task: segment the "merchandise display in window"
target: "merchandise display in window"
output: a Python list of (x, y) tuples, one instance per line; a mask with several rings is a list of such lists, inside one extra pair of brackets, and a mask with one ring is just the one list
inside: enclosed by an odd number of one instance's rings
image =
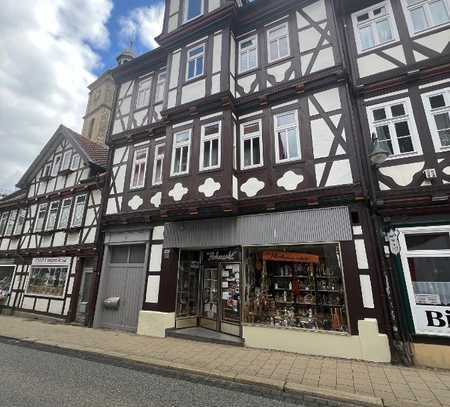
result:
[(345, 292), (342, 274), (339, 248), (338, 244), (325, 244), (321, 245), (301, 246), (285, 248), (248, 248), (246, 254), (246, 289), (245, 298), (244, 321), (248, 323), (261, 324), (276, 327), (288, 327), (330, 331), (347, 332), (348, 328), (345, 301)]
[(199, 278), (200, 260), (200, 252), (182, 252), (180, 259), (179, 271), (178, 274), (177, 297), (177, 317), (183, 317), (196, 316), (198, 311)]
[(33, 267), (30, 275), (30, 279), (28, 287), (26, 291), (27, 294), (32, 294), (46, 296), (62, 297), (64, 294), (64, 290), (67, 277), (68, 267)]

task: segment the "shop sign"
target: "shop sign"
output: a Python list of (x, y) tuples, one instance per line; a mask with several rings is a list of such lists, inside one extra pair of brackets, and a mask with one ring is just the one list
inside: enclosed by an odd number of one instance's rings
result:
[(56, 267), (54, 266), (61, 267), (70, 266), (71, 258), (72, 257), (56, 257), (52, 258), (34, 258), (32, 261), (32, 265), (35, 266), (51, 266)]
[(241, 250), (240, 246), (235, 248), (223, 249), (217, 249), (209, 250), (205, 252), (206, 262), (229, 262), (240, 261), (241, 255)]
[(263, 260), (268, 261), (279, 261), (305, 263), (319, 263), (320, 259), (318, 255), (291, 252), (277, 251), (263, 251)]
[(450, 307), (417, 305), (415, 308), (415, 313), (416, 333), (421, 334), (430, 334), (446, 336), (450, 336)]

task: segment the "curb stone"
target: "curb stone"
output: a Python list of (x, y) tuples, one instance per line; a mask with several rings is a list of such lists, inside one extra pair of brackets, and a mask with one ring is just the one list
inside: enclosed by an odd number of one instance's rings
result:
[(201, 376), (207, 379), (220, 380), (231, 383), (259, 387), (269, 393), (290, 396), (305, 403), (309, 406), (334, 406), (359, 407), (384, 407), (383, 399), (354, 393), (323, 389), (267, 378), (257, 377), (240, 374), (232, 374), (219, 371), (192, 367), (178, 363), (140, 356), (127, 355), (116, 352), (109, 352), (102, 349), (85, 347), (77, 345), (63, 345), (39, 340), (35, 338), (16, 338), (3, 336), (4, 339), (25, 345), (29, 345), (37, 347), (41, 346), (47, 348), (47, 351), (56, 350), (61, 354), (71, 354), (76, 353), (100, 359), (114, 359), (119, 362), (131, 364), (136, 363), (144, 367), (170, 370), (174, 373)]

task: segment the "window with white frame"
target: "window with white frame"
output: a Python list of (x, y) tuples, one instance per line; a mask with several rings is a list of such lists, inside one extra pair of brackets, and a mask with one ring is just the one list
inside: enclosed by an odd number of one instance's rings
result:
[(282, 59), (290, 55), (289, 32), (288, 23), (285, 23), (276, 27), (269, 29), (267, 33), (268, 55), (269, 63)]
[(70, 169), (74, 171), (78, 169), (80, 164), (80, 155), (78, 154), (74, 154), (72, 157), (70, 168)]
[(411, 33), (414, 34), (422, 32), (427, 30), (450, 22), (450, 0), (404, 0), (404, 4), (406, 8), (407, 17)]
[(375, 134), (381, 144), (383, 144), (394, 156), (397, 155), (417, 153), (421, 153), (420, 144), (418, 139), (417, 132), (409, 99), (405, 99), (374, 106), (368, 108), (368, 115), (372, 134)]
[(72, 155), (71, 151), (66, 151), (63, 156), (62, 164), (61, 166), (61, 170), (65, 170), (69, 169), (71, 162), (71, 155)]
[(155, 147), (155, 151), (153, 169), (153, 173), (152, 184), (154, 185), (158, 185), (162, 184), (162, 177), (164, 158), (164, 153), (165, 145), (164, 143), (162, 144), (157, 144)]
[(86, 205), (87, 195), (80, 195), (75, 198), (74, 208), (73, 211), (71, 227), (79, 227), (82, 225), (85, 207)]
[(150, 100), (152, 81), (152, 77), (148, 77), (148, 78), (141, 79), (139, 82), (137, 91), (136, 96), (136, 109), (140, 109), (141, 108), (146, 107), (150, 104)]
[(446, 310), (450, 304), (450, 226), (441, 226), (399, 228), (399, 236), (401, 260), (415, 327), (416, 333), (445, 335), (450, 337), (450, 331), (447, 319)]
[(397, 31), (393, 14), (389, 2), (383, 2), (352, 14), (353, 23), (358, 51), (363, 52), (380, 46), (389, 43), (398, 39)]
[(46, 225), (45, 230), (52, 230), (54, 229), (56, 224), (59, 207), (60, 203), (59, 201), (55, 201), (50, 204), (49, 212), (48, 213)]
[(3, 212), (0, 219), (0, 236), (1, 236), (5, 233), (6, 225), (7, 227), (7, 222), (9, 214), (9, 212)]
[(244, 39), (239, 42), (239, 73), (244, 73), (251, 70), (257, 68), (258, 64), (258, 46), (257, 35), (252, 36), (252, 37)]
[(262, 129), (261, 131), (262, 124), (261, 120), (245, 123), (241, 125), (241, 168), (244, 169), (259, 167), (263, 165)]
[(56, 297), (63, 297), (68, 275), (68, 266), (59, 267), (55, 266), (39, 267), (33, 266), (31, 269), (29, 281), (26, 291), (27, 294)]
[(274, 118), (275, 145), (276, 155), (276, 162), (283, 162), (300, 159), (301, 157), (300, 147), (299, 128), (297, 110), (278, 114)]
[(221, 155), (221, 122), (217, 122), (215, 123), (209, 124), (202, 126), (201, 133), (200, 160), (200, 170), (207, 170), (216, 169), (220, 167)]
[(138, 149), (134, 152), (134, 156), (132, 166), (131, 180), (130, 185), (130, 189), (144, 188), (145, 184), (145, 181), (147, 165), (148, 153), (148, 147)]
[(203, 13), (204, 0), (184, 0), (184, 22), (187, 22), (192, 20), (202, 15)]
[(450, 150), (450, 88), (440, 90), (425, 94), (422, 96), (433, 141), (436, 151), (443, 150)]
[(53, 165), (51, 175), (54, 176), (58, 175), (58, 173), (60, 169), (62, 157), (60, 153), (59, 155), (55, 156), (53, 163)]
[(14, 210), (10, 212), (10, 215), (7, 224), (5, 232), (5, 235), (8, 236), (12, 235), (17, 217), (18, 211), (16, 210)]
[(205, 45), (203, 44), (190, 49), (189, 49), (187, 53), (187, 58), (186, 79), (191, 80), (201, 76), (204, 74), (205, 50)]
[(67, 198), (62, 201), (62, 203), (58, 224), (58, 229), (66, 229), (69, 223), (70, 214), (72, 203), (72, 198)]
[(191, 141), (191, 130), (189, 129), (174, 134), (172, 156), (171, 171), (171, 175), (180, 175), (187, 174), (189, 171), (190, 149)]
[(39, 232), (43, 230), (46, 215), (47, 213), (48, 204), (44, 203), (39, 206), (37, 216), (35, 223), (35, 227), (34, 230), (35, 232)]
[(26, 209), (20, 209), (18, 213), (17, 221), (15, 227), (14, 234), (17, 235), (22, 233), (22, 229), (26, 219), (26, 213), (27, 213)]
[(155, 102), (160, 102), (164, 100), (164, 95), (166, 84), (167, 77), (167, 73), (166, 69), (164, 69), (159, 72), (158, 77), (156, 88), (156, 91)]

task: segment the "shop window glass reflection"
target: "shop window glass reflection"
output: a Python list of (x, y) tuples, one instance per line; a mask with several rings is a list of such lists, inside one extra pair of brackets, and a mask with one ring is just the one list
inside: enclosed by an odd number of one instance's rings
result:
[(198, 300), (199, 280), (200, 258), (200, 252), (196, 252), (182, 251), (180, 255), (180, 260), (178, 276), (177, 293), (177, 317), (185, 317), (196, 316), (198, 312)]
[(279, 327), (347, 332), (348, 328), (346, 309), (344, 284), (342, 276), (340, 253), (338, 244), (325, 244), (321, 245), (309, 245), (268, 248), (246, 248), (245, 282), (247, 287), (243, 312), (244, 322)]

